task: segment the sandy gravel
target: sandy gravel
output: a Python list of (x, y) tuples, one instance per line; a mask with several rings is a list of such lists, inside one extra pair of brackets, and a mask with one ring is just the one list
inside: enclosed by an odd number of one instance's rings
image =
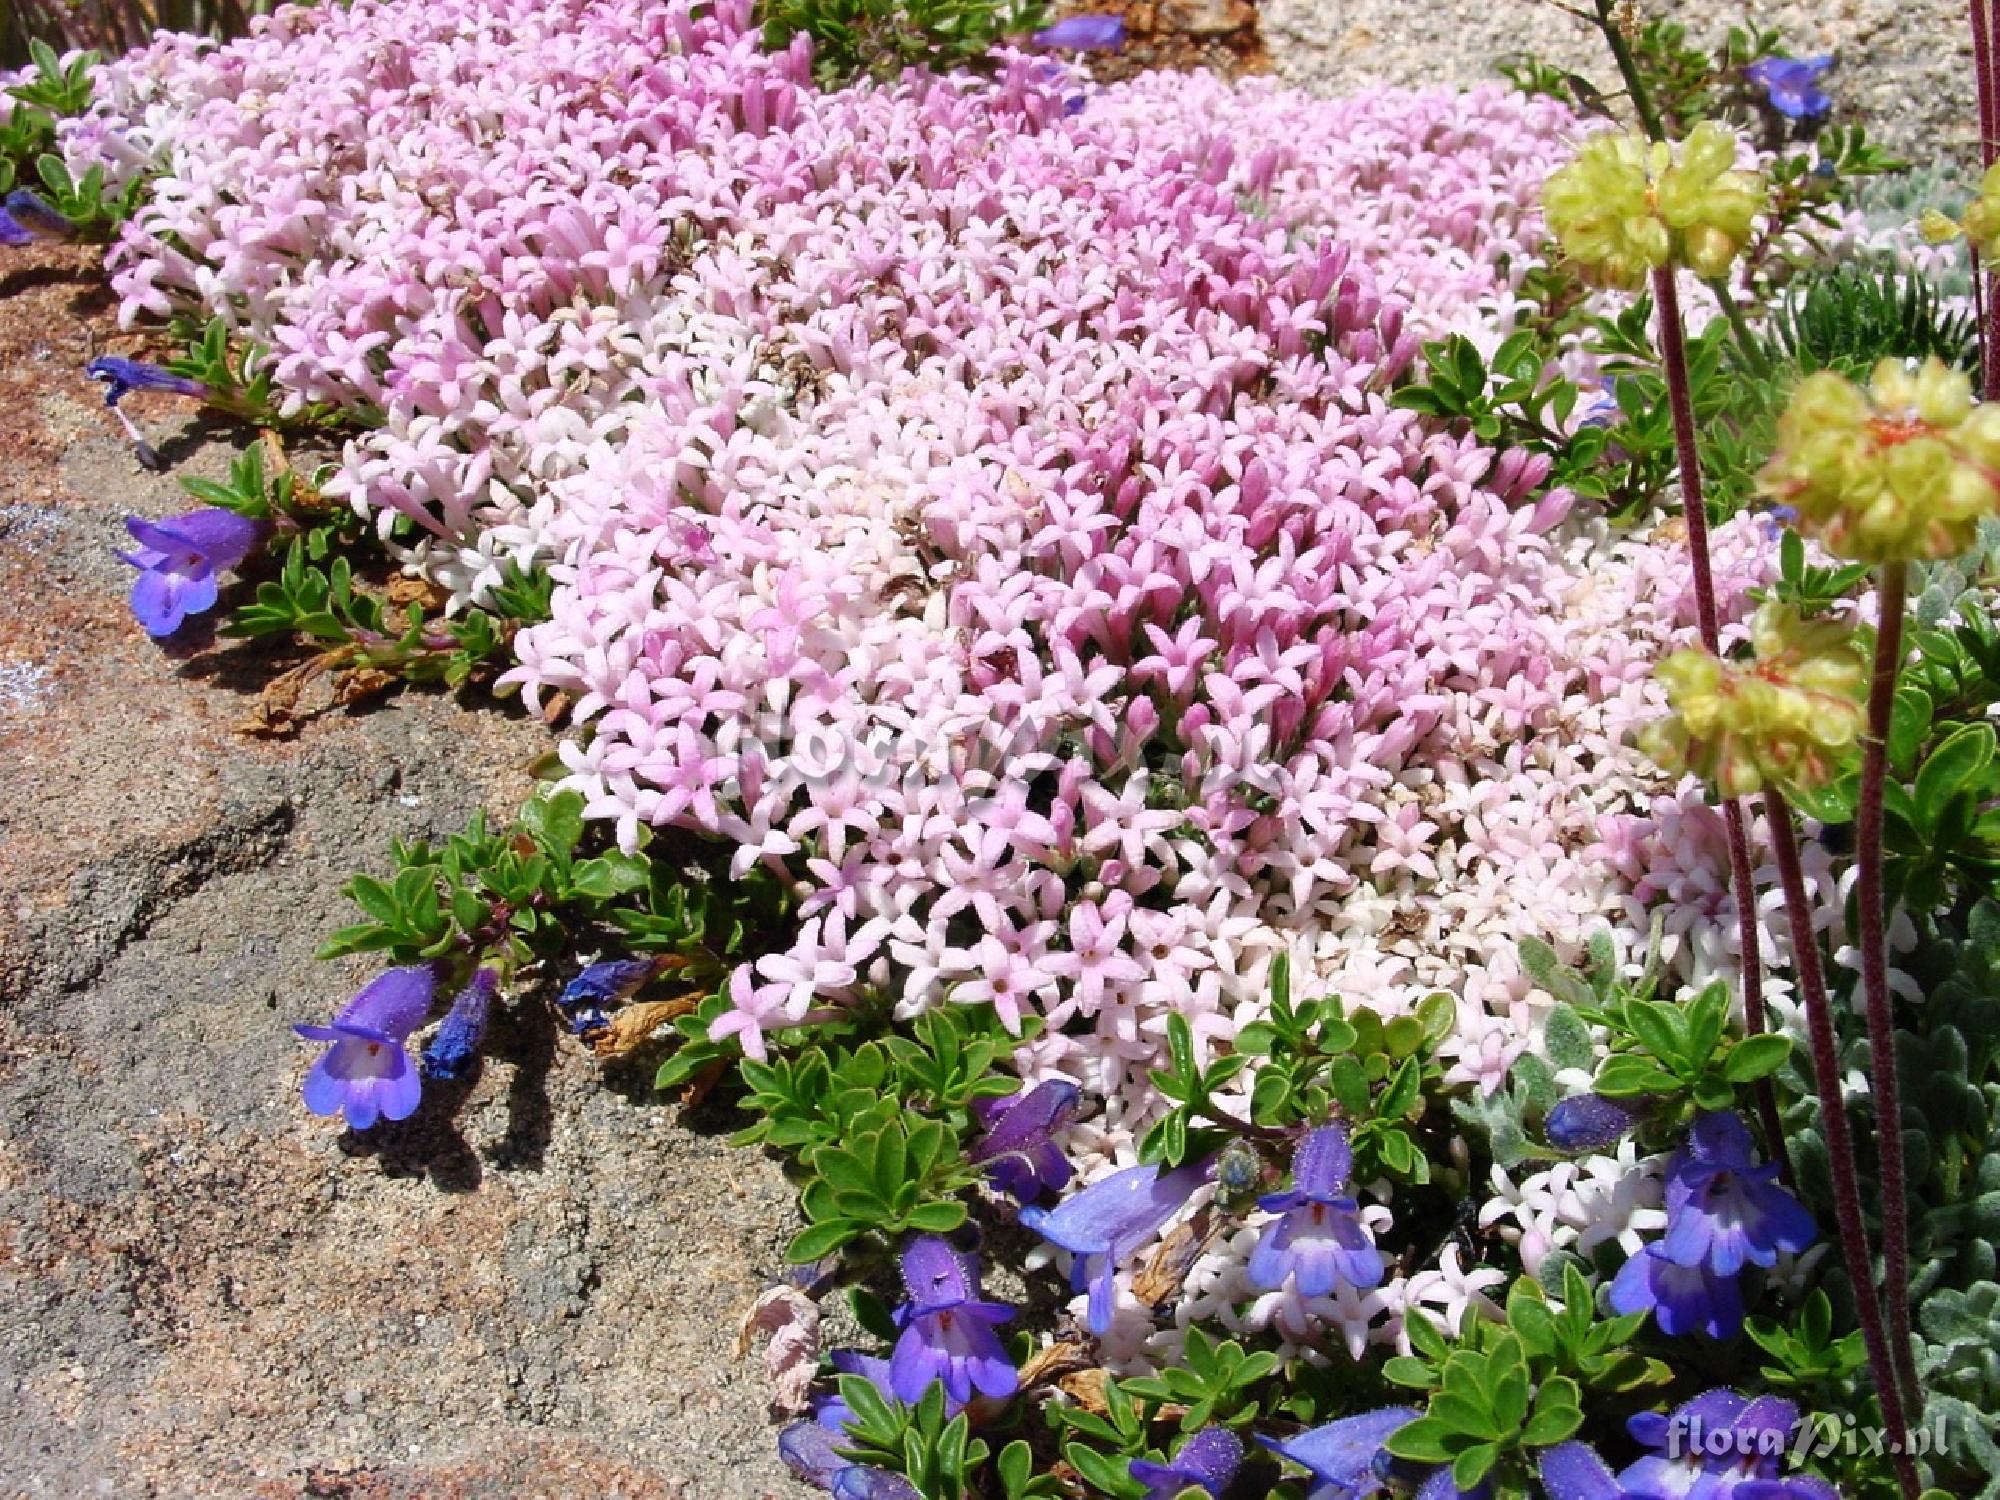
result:
[[(1438, 0), (1415, 6), (1404, 0), (1260, 0), (1260, 23), (1275, 69), (1282, 77), (1320, 93), (1335, 94), (1378, 83), (1412, 86), (1445, 83), (1468, 84), (1495, 76), (1495, 60), (1525, 49), (1574, 69), (1607, 86), (1616, 79), (1596, 32), (1547, 0)], [(1723, 0), (1666, 7), (1700, 44), (1720, 39), (1733, 23), (1778, 28), (1795, 56), (1831, 52), (1839, 63), (1826, 82), (1837, 106), (1896, 150), (1920, 163), (1942, 152), (1969, 161), (1977, 138), (1966, 8), (1955, 0), (1830, 0), (1826, 3), (1732, 5)]]

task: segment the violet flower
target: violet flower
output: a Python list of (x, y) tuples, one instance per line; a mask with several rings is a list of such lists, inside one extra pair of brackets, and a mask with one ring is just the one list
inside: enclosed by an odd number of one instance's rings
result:
[(218, 597), (217, 574), (237, 567), (252, 548), (258, 533), (257, 523), (228, 510), (210, 507), (155, 523), (129, 516), (125, 525), (139, 547), (117, 555), (140, 571), (130, 593), (130, 606), (137, 621), (155, 638), (171, 635), (189, 617), (212, 609)]
[(1219, 1500), (1235, 1476), (1244, 1451), (1240, 1439), (1226, 1427), (1206, 1426), (1184, 1441), (1169, 1463), (1163, 1464), (1141, 1459), (1130, 1460), (1130, 1477), (1149, 1487), (1143, 1500), (1173, 1500), (1191, 1488), (1198, 1488)]
[(1071, 1272), (1072, 1289), (1089, 1288), (1087, 1326), (1098, 1335), (1109, 1330), (1115, 1306), (1115, 1276), (1118, 1264), (1177, 1212), (1207, 1176), (1206, 1163), (1163, 1172), (1158, 1164), (1141, 1165), (1116, 1172), (1071, 1197), (1052, 1210), (1032, 1206), (1022, 1210), (1019, 1222), (1075, 1256)]
[(1816, 1228), (1809, 1212), (1776, 1181), (1779, 1169), (1776, 1164), (1754, 1165), (1750, 1132), (1736, 1114), (1717, 1111), (1698, 1115), (1686, 1146), (1669, 1160), (1665, 1193), (1668, 1229), (1659, 1246), (1664, 1257), (1681, 1267), (1706, 1266), (1720, 1276), (1731, 1276), (1748, 1264), (1771, 1267), (1781, 1251), (1799, 1252), (1815, 1242)]
[(421, 1081), (404, 1048), (404, 1040), (428, 1017), (436, 979), (430, 965), (389, 969), (361, 990), (326, 1026), (295, 1025), (294, 1031), (304, 1039), (333, 1043), (307, 1075), (302, 1091), (306, 1107), (317, 1116), (342, 1113), (351, 1129), (366, 1130), (382, 1118), (399, 1121), (414, 1113), (420, 1101)]
[(1570, 1441), (1542, 1450), (1538, 1466), (1546, 1500), (1633, 1500), (1594, 1449), (1579, 1441)]
[(972, 1163), (985, 1165), (989, 1180), (997, 1191), (1008, 1194), (1021, 1204), (1031, 1203), (1046, 1190), (1060, 1191), (1072, 1180), (1073, 1168), (1051, 1137), (1074, 1120), (1081, 1094), (1074, 1082), (1052, 1078), (1013, 1096), (978, 1101), (975, 1108), (987, 1131), (969, 1152)]
[(33, 234), (16, 220), (5, 207), (0, 207), (0, 246), (13, 247), (25, 246), (34, 240)]
[(610, 1011), (630, 999), (658, 970), (658, 962), (650, 957), (602, 961), (588, 966), (566, 985), (556, 1002), (574, 1034), (581, 1035), (608, 1027)]
[(1613, 1145), (1636, 1128), (1643, 1116), (1639, 1109), (1595, 1093), (1586, 1093), (1561, 1100), (1548, 1112), (1543, 1130), (1549, 1143), (1560, 1150), (1574, 1152), (1603, 1149)]
[(890, 1358), (890, 1387), (899, 1400), (914, 1405), (934, 1382), (942, 1381), (948, 1398), (962, 1403), (972, 1401), (974, 1392), (994, 1398), (1010, 1397), (1018, 1387), (1018, 1374), (993, 1329), (1014, 1317), (1014, 1310), (1004, 1304), (980, 1300), (977, 1259), (960, 1253), (939, 1236), (923, 1236), (912, 1242), (902, 1255), (901, 1268), (910, 1300), (895, 1311), (895, 1322), (902, 1331)]
[(1342, 1193), (1353, 1165), (1346, 1127), (1336, 1123), (1310, 1131), (1301, 1141), (1293, 1157), (1294, 1189), (1261, 1197), (1258, 1206), (1283, 1216), (1266, 1228), (1247, 1265), (1250, 1284), (1261, 1290), (1277, 1290), (1292, 1276), (1299, 1294), (1312, 1297), (1329, 1295), (1339, 1283), (1364, 1289), (1379, 1285), (1385, 1276), (1385, 1263), (1361, 1221), (1356, 1200)]
[(1035, 46), (1072, 50), (1108, 50), (1121, 48), (1125, 40), (1125, 20), (1120, 16), (1101, 14), (1087, 14), (1068, 17), (1032, 35), (1032, 40)]
[(499, 971), (487, 965), (476, 970), (466, 988), (458, 995), (436, 1034), (422, 1054), (421, 1072), (424, 1077), (435, 1081), (458, 1082), (469, 1076), (485, 1033), (490, 1007), (499, 983)]
[(62, 238), (73, 238), (78, 232), (78, 226), (32, 190), (17, 188), (7, 194), (1, 212), (23, 229)]
[(1390, 1407), (1341, 1419), (1309, 1430), (1282, 1441), (1258, 1433), (1257, 1441), (1273, 1452), (1309, 1470), (1320, 1483), (1312, 1493), (1317, 1498), (1322, 1492), (1346, 1500), (1358, 1500), (1383, 1488), (1387, 1456), (1384, 1444), (1395, 1431), (1421, 1415), (1410, 1407)]
[(798, 1421), (781, 1430), (777, 1441), (780, 1457), (796, 1476), (834, 1495), (837, 1500), (922, 1500), (921, 1494), (903, 1475), (854, 1463), (838, 1450), (844, 1445), (839, 1433), (815, 1421)]
[(209, 390), (201, 383), (173, 373), (158, 365), (114, 356), (99, 356), (89, 361), (85, 368), (88, 377), (106, 384), (105, 406), (115, 409), (122, 398), (134, 390), (158, 390), (198, 398), (206, 398)]
[(1807, 59), (1763, 58), (1745, 68), (1745, 78), (1763, 89), (1771, 106), (1790, 119), (1816, 120), (1828, 114), (1832, 100), (1817, 84), (1833, 62), (1831, 54)]
[(1670, 1416), (1652, 1411), (1631, 1417), (1626, 1425), (1634, 1440), (1654, 1451), (1627, 1466), (1617, 1477), (1624, 1492), (1641, 1500), (1685, 1500), (1692, 1495), (1707, 1500), (1756, 1500), (1745, 1492), (1751, 1485), (1776, 1481), (1788, 1484), (1804, 1482), (1808, 1488), (1765, 1496), (1765, 1500), (1832, 1494), (1832, 1487), (1807, 1475), (1780, 1480), (1798, 1422), (1798, 1409), (1791, 1401), (1768, 1395), (1750, 1399), (1724, 1387), (1708, 1390), (1677, 1407)]
[(1720, 1276), (1704, 1264), (1691, 1268), (1677, 1265), (1665, 1255), (1656, 1241), (1628, 1259), (1614, 1278), (1609, 1295), (1611, 1307), (1620, 1314), (1652, 1312), (1662, 1332), (1674, 1338), (1702, 1332), (1720, 1340), (1733, 1337), (1743, 1325), (1744, 1305), (1736, 1276)]

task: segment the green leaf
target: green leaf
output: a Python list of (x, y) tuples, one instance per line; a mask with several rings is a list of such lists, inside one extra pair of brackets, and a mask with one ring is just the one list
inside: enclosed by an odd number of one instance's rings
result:
[(1654, 1057), (1671, 1066), (1685, 1058), (1688, 1049), (1687, 1023), (1680, 1008), (1665, 1002), (1634, 1000), (1625, 1007), (1625, 1019), (1633, 1034)]
[(1571, 1005), (1559, 1003), (1552, 1008), (1545, 1022), (1544, 1045), (1550, 1061), (1558, 1070), (1589, 1069), (1594, 1061), (1595, 1050), (1588, 1027)]
[(1950, 735), (1927, 757), (1917, 775), (1912, 795), (1920, 824), (1928, 833), (1936, 830), (1950, 800), (1973, 782), (1993, 759), (1996, 735), (1988, 723), (1969, 724)]
[(1452, 1462), (1452, 1482), (1461, 1492), (1477, 1488), (1499, 1459), (1499, 1445), (1490, 1443), (1475, 1446), (1461, 1451)]
[(1437, 1464), (1451, 1461), (1463, 1442), (1456, 1429), (1443, 1421), (1426, 1416), (1408, 1422), (1391, 1434), (1384, 1446), (1394, 1455), (1417, 1462)]
[(1762, 1034), (1739, 1041), (1730, 1050), (1722, 1066), (1723, 1075), (1730, 1083), (1739, 1084), (1770, 1076), (1782, 1066), (1790, 1054), (1792, 1045), (1788, 1037), (1775, 1034)]
[(786, 1260), (793, 1264), (807, 1264), (822, 1259), (861, 1233), (867, 1226), (861, 1221), (849, 1218), (834, 1218), (808, 1227), (793, 1238), (787, 1247)]
[(1595, 1091), (1613, 1098), (1629, 1097), (1649, 1093), (1674, 1092), (1680, 1087), (1680, 1080), (1643, 1056), (1626, 1054), (1608, 1058), (1600, 1069), (1594, 1084)]
[(943, 1234), (952, 1232), (961, 1226), (968, 1216), (965, 1205), (955, 1200), (937, 1200), (920, 1204), (903, 1217), (902, 1223), (906, 1229), (914, 1232)]

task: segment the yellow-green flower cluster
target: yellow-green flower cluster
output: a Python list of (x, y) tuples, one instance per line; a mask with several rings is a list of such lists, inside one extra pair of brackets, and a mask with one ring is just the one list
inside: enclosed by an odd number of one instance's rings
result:
[(1766, 183), (1760, 174), (1735, 170), (1736, 140), (1730, 129), (1713, 121), (1697, 124), (1678, 150), (1636, 134), (1602, 134), (1587, 140), (1571, 163), (1552, 174), (1543, 188), (1543, 211), (1547, 227), (1585, 274), (1602, 284), (1629, 289), (1641, 284), (1650, 270), (1675, 261), (1706, 277), (1722, 275), (1748, 240), (1754, 219), (1766, 204)]
[(1984, 173), (1978, 194), (1965, 211), (1962, 220), (1955, 222), (1939, 210), (1929, 210), (1923, 216), (1921, 226), (1924, 237), (1934, 243), (1941, 243), (1962, 234), (1969, 240), (1984, 262), (2000, 262), (2000, 163), (1996, 163)]
[(2000, 404), (1975, 405), (1969, 377), (1933, 357), (1914, 373), (1898, 360), (1882, 360), (1865, 389), (1832, 372), (1818, 372), (1799, 384), (1779, 425), (1777, 450), (1760, 475), (1760, 489), (1797, 512), (1797, 526), (1838, 556), (1870, 563), (1952, 556), (1972, 545), (1979, 519), (2000, 512)]
[(1750, 795), (1770, 786), (1789, 794), (1825, 787), (1840, 776), (1854, 760), (1864, 728), (1869, 662), (1848, 628), (1826, 620), (1803, 620), (1794, 609), (1774, 603), (1763, 604), (1752, 621), (1753, 660), (1729, 662), (1698, 648), (1676, 652), (1657, 665), (1656, 675), (1667, 691), (1672, 714), (1643, 728), (1638, 746), (1666, 770), (1695, 773), (1724, 799)]

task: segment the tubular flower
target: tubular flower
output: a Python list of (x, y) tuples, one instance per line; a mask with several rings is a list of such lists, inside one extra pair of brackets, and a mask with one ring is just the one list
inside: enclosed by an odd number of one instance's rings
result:
[(1281, 1288), (1289, 1275), (1305, 1296), (1326, 1296), (1340, 1283), (1364, 1289), (1381, 1284), (1386, 1265), (1361, 1221), (1355, 1199), (1344, 1192), (1353, 1162), (1345, 1127), (1336, 1123), (1309, 1132), (1300, 1143), (1293, 1160), (1294, 1189), (1260, 1198), (1259, 1206), (1282, 1216), (1267, 1228), (1248, 1263), (1250, 1284), (1267, 1291)]
[(1115, 1274), (1118, 1264), (1172, 1217), (1206, 1178), (1206, 1163), (1163, 1172), (1157, 1163), (1121, 1170), (1087, 1187), (1052, 1210), (1030, 1207), (1021, 1210), (1020, 1223), (1073, 1254), (1072, 1287), (1089, 1291), (1087, 1322), (1091, 1332), (1102, 1335), (1110, 1327), (1115, 1307)]
[(1241, 1440), (1227, 1428), (1212, 1425), (1203, 1428), (1184, 1441), (1170, 1463), (1163, 1464), (1141, 1459), (1129, 1461), (1131, 1478), (1149, 1486), (1144, 1500), (1173, 1500), (1194, 1488), (1214, 1498), (1222, 1495), (1233, 1480), (1243, 1454)]
[(421, 1071), (424, 1078), (455, 1083), (469, 1077), (483, 1040), (492, 1001), (499, 985), (499, 969), (481, 966), (455, 1000), (434, 1038), (422, 1054)]
[(942, 1381), (950, 1401), (970, 1403), (975, 1393), (996, 1398), (1011, 1396), (1018, 1387), (1018, 1376), (994, 1329), (1015, 1315), (1009, 1306), (980, 1299), (977, 1262), (937, 1236), (924, 1236), (912, 1242), (902, 1255), (901, 1266), (909, 1299), (894, 1315), (901, 1333), (889, 1363), (890, 1388), (900, 1400), (914, 1405), (935, 1381)]
[(1769, 784), (1786, 791), (1817, 789), (1837, 778), (1850, 760), (1864, 726), (1869, 663), (1848, 629), (1831, 621), (1806, 621), (1790, 608), (1773, 602), (1761, 606), (1751, 624), (1754, 660), (1744, 663), (1726, 661), (1698, 648), (1674, 652), (1655, 671), (1667, 691), (1672, 714), (1645, 727), (1638, 736), (1639, 747), (1669, 772), (1692, 771), (1725, 799), (1755, 794)]
[(405, 1039), (428, 1015), (434, 992), (435, 972), (428, 965), (390, 969), (364, 988), (325, 1026), (295, 1025), (294, 1030), (301, 1038), (332, 1044), (311, 1069), (302, 1088), (305, 1105), (314, 1115), (344, 1114), (350, 1128), (365, 1131), (380, 1119), (401, 1120), (414, 1113), (420, 1101), (421, 1081), (404, 1048)]
[(1032, 1203), (1045, 1190), (1061, 1191), (1071, 1180), (1072, 1168), (1051, 1137), (1070, 1123), (1077, 1111), (1081, 1095), (1075, 1083), (1053, 1078), (1012, 1096), (975, 1103), (975, 1110), (988, 1130), (972, 1148), (969, 1159), (984, 1166), (993, 1186), (1023, 1204)]
[(1879, 362), (1866, 389), (1832, 372), (1819, 372), (1802, 381), (1780, 421), (1776, 453), (1760, 474), (1760, 489), (1798, 512), (1798, 528), (1840, 556), (1869, 563), (1954, 556), (1971, 546), (1979, 519), (2000, 512), (2000, 404), (1974, 404), (1970, 378), (1933, 357), (1913, 372), (1896, 359)]
[(1722, 275), (1748, 239), (1754, 219), (1765, 205), (1766, 187), (1761, 175), (1734, 169), (1736, 142), (1732, 131), (1717, 122), (1701, 122), (1677, 150), (1635, 134), (1603, 134), (1586, 141), (1570, 164), (1550, 175), (1543, 190), (1543, 212), (1549, 230), (1585, 272), (1605, 285), (1631, 289), (1641, 284), (1651, 269), (1675, 262), (1706, 276)]

